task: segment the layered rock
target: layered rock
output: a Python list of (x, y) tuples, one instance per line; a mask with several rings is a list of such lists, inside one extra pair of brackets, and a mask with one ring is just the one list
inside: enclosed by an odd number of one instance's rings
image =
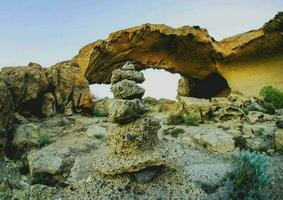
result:
[[(274, 19), (267, 23), (261, 28), (231, 37), (225, 39), (220, 41), (216, 41), (210, 36), (206, 30), (196, 26), (193, 27), (185, 26), (175, 29), (165, 25), (147, 24), (111, 33), (107, 40), (100, 40), (87, 45), (80, 50), (78, 54), (72, 59), (78, 63), (85, 77), (92, 83), (110, 83), (111, 75), (112, 71), (121, 67), (125, 60), (131, 60), (139, 69), (152, 68), (161, 68), (174, 73), (178, 73), (195, 85), (191, 87), (190, 96), (199, 97), (198, 91), (193, 91), (205, 88), (206, 92), (213, 91), (208, 97), (219, 95), (228, 96), (230, 92), (239, 92), (247, 96), (252, 96), (257, 95), (263, 86), (271, 84), (283, 90), (283, 81), (281, 77), (283, 76), (282, 65), (283, 61), (282, 56), (283, 49), (282, 26), (283, 22), (282, 17), (283, 15), (281, 11)], [(209, 84), (216, 77), (219, 81), (219, 85)], [(187, 90), (182, 90), (180, 85), (180, 90), (182, 94), (186, 94)], [(180, 84), (184, 85), (182, 81)]]
[[(162, 166), (171, 158), (166, 149), (161, 147), (158, 141), (157, 133), (160, 127), (159, 121), (154, 118), (142, 115), (147, 111), (147, 107), (144, 102), (140, 99), (143, 95), (144, 91), (140, 86), (136, 85), (135, 78), (134, 66), (127, 63), (119, 72), (122, 78), (123, 77), (128, 79), (122, 79), (113, 85), (119, 84), (119, 94), (124, 94), (124, 96), (120, 96), (116, 94), (116, 90), (111, 89), (117, 99), (112, 100), (109, 110), (109, 121), (113, 123), (108, 128), (107, 144), (105, 148), (102, 148), (100, 155), (102, 155), (100, 161), (97, 165), (97, 170), (102, 173), (108, 175), (122, 174), (122, 173), (139, 171), (154, 166)], [(133, 76), (129, 77), (127, 76), (131, 73)], [(178, 156), (178, 152), (175, 152), (175, 156)], [(114, 72), (114, 78), (116, 75)]]

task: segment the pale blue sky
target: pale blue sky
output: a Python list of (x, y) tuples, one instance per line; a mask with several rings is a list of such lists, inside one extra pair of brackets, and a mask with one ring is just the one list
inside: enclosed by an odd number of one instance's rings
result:
[[(169, 0), (71, 0), (0, 0), (0, 67), (4, 66), (25, 65), (30, 61), (37, 62), (46, 67), (63, 60), (69, 59), (76, 55), (79, 49), (86, 44), (93, 41), (106, 38), (110, 32), (142, 24), (147, 22), (152, 23), (163, 23), (174, 27), (178, 27), (184, 25), (198, 25), (202, 27), (207, 28), (211, 36), (218, 40), (232, 35), (260, 27), (265, 22), (271, 18), (279, 11), (283, 11), (283, 0)], [(162, 82), (161, 78), (156, 80)], [(173, 94), (168, 95), (172, 98)]]

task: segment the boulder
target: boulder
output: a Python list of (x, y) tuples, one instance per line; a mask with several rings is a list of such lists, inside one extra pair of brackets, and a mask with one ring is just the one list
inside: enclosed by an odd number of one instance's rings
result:
[(120, 174), (128, 172), (136, 172), (145, 169), (149, 167), (166, 165), (169, 161), (179, 156), (183, 153), (178, 144), (164, 143), (159, 142), (157, 136), (157, 132), (160, 127), (159, 122), (153, 118), (149, 117), (145, 117), (127, 124), (110, 124), (108, 131), (107, 145), (99, 150), (98, 155), (100, 155), (100, 159), (96, 165), (96, 169), (101, 173), (107, 175), (111, 175)]
[(94, 103), (94, 107), (93, 112), (95, 116), (100, 117), (105, 117), (109, 115), (109, 106), (111, 101), (109, 101), (111, 100), (107, 97), (100, 99)]
[(283, 129), (277, 129), (275, 133), (274, 141), (276, 150), (279, 151), (283, 151)]
[(233, 151), (235, 147), (233, 137), (223, 131), (224, 130), (218, 129), (214, 129), (216, 130), (205, 130), (198, 134), (194, 135), (194, 140), (195, 138), (196, 142), (204, 146), (210, 151), (212, 152), (223, 153), (231, 151)]
[(65, 106), (64, 111), (64, 115), (67, 116), (71, 116), (73, 113), (73, 103), (71, 101)]
[(190, 97), (179, 97), (178, 99), (181, 104), (183, 104), (184, 107), (186, 112), (191, 113), (199, 114), (202, 117), (206, 116), (211, 110), (211, 105), (209, 100), (207, 99), (201, 99)]
[(145, 79), (143, 73), (137, 71), (131, 70), (127, 70), (117, 69), (112, 72), (111, 81), (111, 83), (115, 83), (125, 79), (135, 81), (137, 83), (143, 83)]
[(47, 146), (39, 150), (30, 152), (27, 157), (29, 167), (31, 175), (33, 178), (35, 183), (41, 183), (49, 185), (54, 185), (59, 182), (64, 182), (67, 178), (74, 163), (76, 157), (80, 156), (84, 152), (89, 152), (95, 148), (95, 142), (86, 137), (75, 138), (69, 137), (71, 138), (64, 138), (64, 140), (58, 141)]
[(180, 96), (189, 96), (190, 92), (190, 88), (189, 81), (187, 78), (183, 77), (181, 77), (178, 82), (177, 94)]
[(36, 125), (32, 123), (27, 123), (29, 124), (23, 124), (18, 126), (14, 133), (14, 137), (12, 143), (13, 147), (14, 147), (19, 151), (27, 151), (34, 147), (36, 147), (38, 146), (37, 141), (38, 136), (39, 138), (40, 132), (40, 128)]
[(277, 128), (283, 129), (283, 118), (279, 119), (276, 121), (276, 124)]
[(56, 112), (56, 102), (55, 98), (53, 94), (49, 92), (50, 93), (46, 93), (43, 95), (42, 104), (42, 113), (45, 117), (49, 117), (53, 116)]
[(0, 78), (6, 83), (12, 94), (14, 101), (15, 105), (18, 110), (23, 109), (25, 103), (35, 99), (39, 98), (42, 93), (47, 90), (48, 86), (48, 81), (45, 74), (45, 69), (39, 65), (35, 63), (29, 63), (28, 67), (23, 66), (17, 67), (5, 67), (1, 69)]
[(145, 97), (147, 98), (143, 98), (143, 100), (149, 107), (149, 112), (153, 113), (166, 112), (171, 112), (169, 113), (177, 112), (175, 113), (180, 112), (183, 110), (183, 106), (179, 101), (162, 98), (161, 98), (158, 100), (151, 97)]
[(142, 98), (143, 94), (144, 96), (145, 91), (142, 87), (138, 86), (134, 81), (124, 80), (123, 80), (116, 83), (111, 86), (111, 91), (113, 94), (115, 98), (122, 99), (129, 99)]
[(65, 61), (56, 64), (50, 67), (46, 72), (49, 83), (49, 87), (53, 90), (52, 92), (54, 95), (57, 103), (58, 111), (63, 112), (71, 100), (73, 106), (73, 110), (77, 112), (81, 112), (83, 108), (84, 109), (88, 109), (92, 110), (93, 105), (90, 93), (88, 82), (81, 73), (80, 69), (77, 64), (70, 61)]
[(12, 127), (13, 126), (14, 114), (14, 104), (12, 95), (8, 87), (5, 82), (0, 79), (0, 122), (0, 150), (1, 148), (1, 143), (3, 142), (2, 138), (7, 136), (7, 134)]
[(115, 99), (111, 101), (109, 108), (109, 114), (108, 118), (110, 122), (125, 123), (131, 122), (137, 119), (142, 117), (142, 116), (148, 109), (148, 108), (144, 102), (142, 100), (138, 99), (128, 100), (119, 99)]

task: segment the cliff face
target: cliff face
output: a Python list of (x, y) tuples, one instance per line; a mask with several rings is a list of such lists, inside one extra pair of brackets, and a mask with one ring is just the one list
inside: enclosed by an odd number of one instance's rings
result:
[(187, 79), (189, 79), (196, 85), (215, 73), (227, 80), (227, 87), (230, 87), (232, 91), (236, 91), (248, 95), (256, 95), (262, 86), (271, 84), (283, 90), (283, 70), (282, 66), (283, 62), (283, 38), (282, 34), (283, 14), (280, 13), (261, 28), (231, 37), (220, 41), (216, 41), (210, 36), (206, 30), (198, 27), (185, 26), (176, 29), (163, 25), (146, 24), (112, 33), (106, 40), (100, 40), (87, 45), (80, 50), (77, 56), (73, 57), (73, 61), (78, 63), (85, 77), (92, 83), (109, 83), (111, 73), (114, 69), (119, 68), (127, 60), (131, 60), (140, 70), (148, 68), (161, 68), (173, 73), (178, 73)]

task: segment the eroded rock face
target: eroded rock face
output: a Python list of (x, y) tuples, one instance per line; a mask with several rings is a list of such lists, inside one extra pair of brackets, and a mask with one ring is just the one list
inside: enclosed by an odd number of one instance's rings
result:
[(140, 26), (119, 31), (112, 33), (107, 40), (102, 40), (89, 44), (81, 49), (79, 53), (74, 59), (79, 65), (85, 75), (90, 82), (103, 83), (109, 83), (112, 71), (116, 68), (121, 67), (125, 61), (129, 60), (133, 61), (135, 65), (141, 68), (151, 67), (156, 68), (163, 68), (169, 71), (176, 72), (182, 72), (182, 74), (190, 75), (201, 78), (216, 70), (212, 53), (216, 52), (213, 46), (212, 38), (208, 34), (206, 30), (198, 27), (194, 27), (186, 26), (175, 29), (165, 25), (144, 24)]
[(27, 66), (15, 67), (3, 67), (0, 73), (0, 78), (6, 85), (12, 96), (12, 100), (11, 101), (19, 113), (27, 115), (33, 115), (49, 117), (54, 115), (57, 112), (65, 113), (68, 115), (73, 112), (81, 112), (85, 110), (92, 110), (93, 104), (90, 96), (90, 92), (88, 82), (83, 76), (80, 71), (80, 69), (76, 64), (69, 61), (65, 61), (57, 64), (49, 68), (44, 68), (35, 63), (31, 63)]
[[(271, 84), (283, 90), (283, 71), (282, 67), (283, 62), (282, 55), (283, 49), (282, 26), (283, 22), (282, 17), (283, 15), (281, 11), (274, 19), (267, 23), (261, 28), (218, 41), (209, 36), (208, 32), (203, 28), (186, 26), (175, 29), (165, 25), (147, 24), (111, 33), (107, 40), (100, 40), (89, 44), (82, 48), (77, 55), (73, 59), (78, 64), (86, 78), (92, 83), (110, 83), (111, 74), (113, 70), (121, 67), (125, 60), (131, 60), (139, 69), (152, 68), (161, 68), (171, 72), (178, 73), (195, 83), (197, 89), (199, 84), (205, 84), (202, 80), (210, 79), (214, 73), (223, 78), (225, 86), (220, 83), (219, 87), (224, 91), (219, 91), (215, 88), (215, 96), (218, 92), (224, 96), (229, 95), (230, 89), (234, 92), (239, 92), (248, 96), (252, 96), (257, 95), (263, 86)], [(207, 84), (207, 90), (211, 91), (210, 87), (214, 87), (212, 84)], [(185, 90), (181, 91), (180, 87), (181, 94), (186, 94)], [(252, 78), (249, 74), (253, 74)], [(191, 92), (194, 92), (192, 87)]]
[[(19, 110), (23, 110), (26, 104), (40, 97), (40, 95), (46, 91), (48, 87), (48, 81), (45, 75), (45, 69), (39, 65), (34, 63), (30, 63), (27, 67), (22, 66), (18, 67), (5, 67), (1, 69), (0, 77), (7, 85), (9, 89), (12, 94), (15, 106)], [(33, 102), (34, 107), (36, 102)]]
[(0, 152), (1, 152), (4, 141), (3, 137), (7, 137), (7, 135), (8, 131), (12, 128), (14, 116), (14, 106), (12, 94), (11, 94), (9, 89), (5, 82), (0, 79), (0, 123)]
[(47, 77), (50, 83), (50, 87), (54, 88), (53, 92), (56, 99), (57, 105), (60, 111), (64, 112), (65, 108), (70, 101), (72, 103), (73, 109), (77, 112), (81, 111), (82, 108), (90, 108), (91, 110), (92, 105), (92, 101), (90, 96), (90, 92), (88, 82), (82, 75), (78, 66), (74, 63), (69, 61), (58, 63), (50, 68), (47, 72)]

